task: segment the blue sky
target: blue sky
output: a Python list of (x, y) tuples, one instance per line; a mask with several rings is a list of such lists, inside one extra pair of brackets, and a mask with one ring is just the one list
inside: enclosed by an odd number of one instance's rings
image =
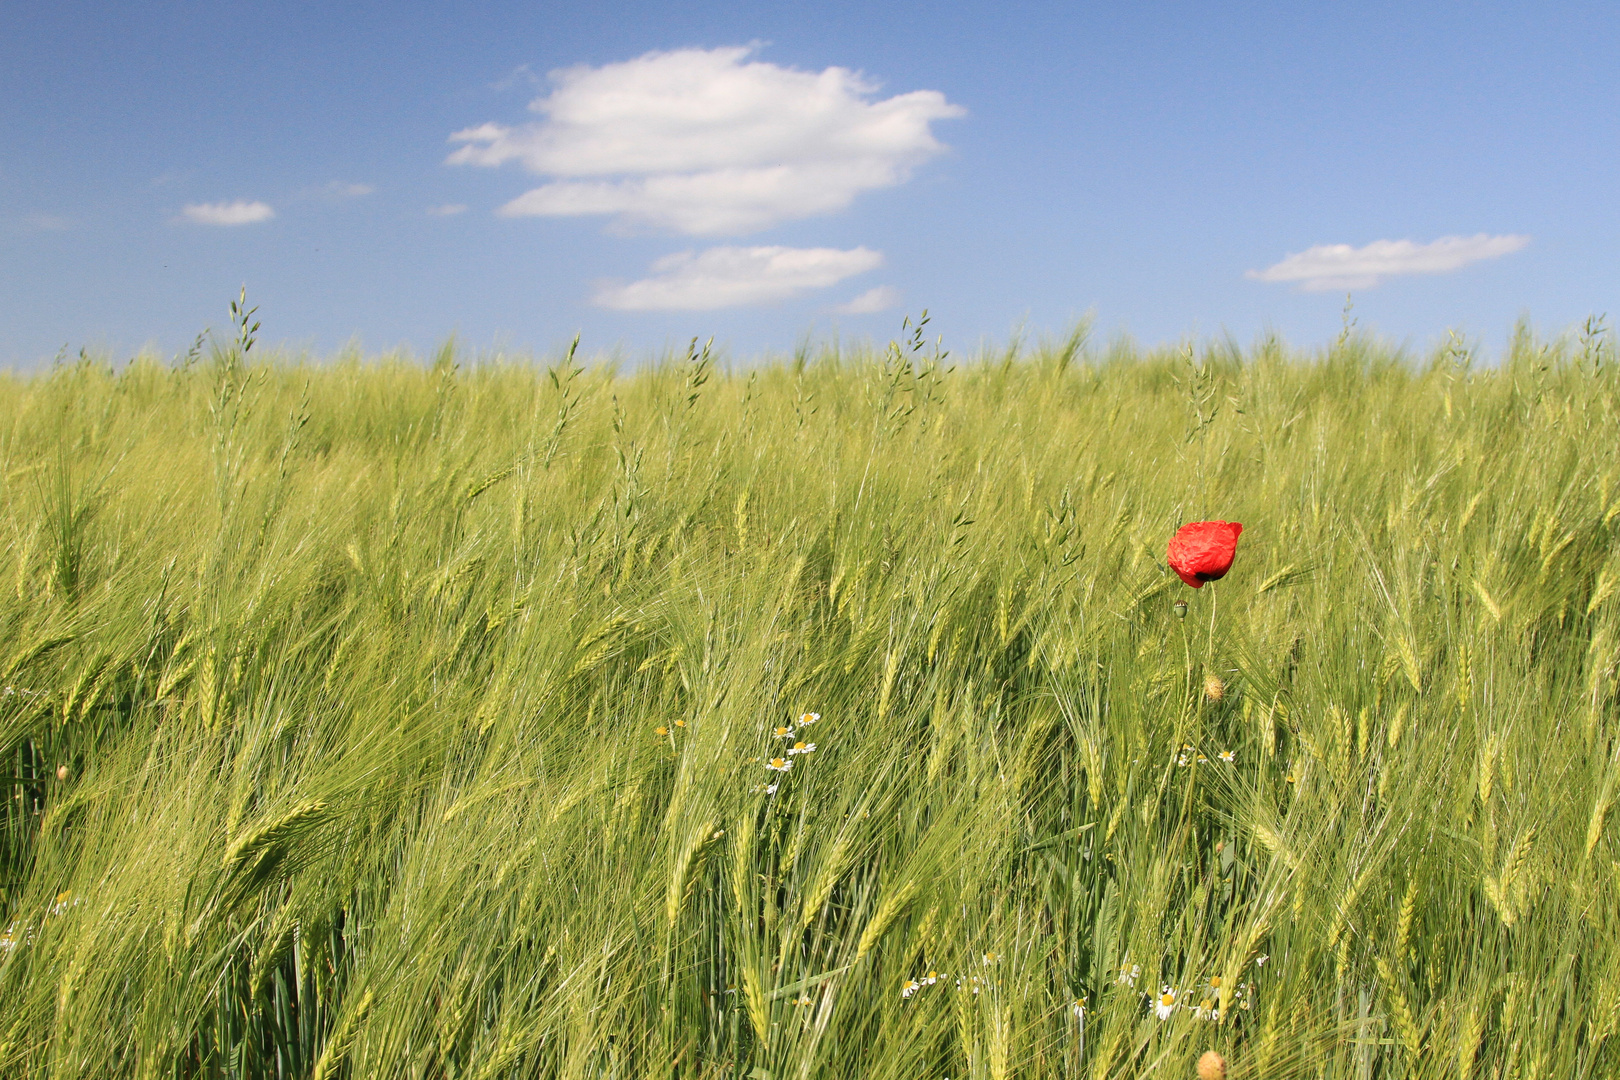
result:
[(1149, 342), (1276, 331), (1303, 346), (1336, 336), (1347, 287), (1361, 325), (1424, 350), (1454, 327), (1494, 349), (1521, 313), (1549, 334), (1620, 306), (1620, 75), (1613, 56), (1620, 5), (1427, 3), (1332, 5), (910, 3), (554, 4), (55, 4), (13, 5), (0, 38), (0, 365), (28, 369), (67, 348), (180, 351), (203, 326), (220, 327), (240, 285), (261, 308), (265, 340), (329, 353), (355, 340), (369, 353), (403, 345), (425, 353), (453, 333), (470, 348), (552, 351), (582, 331), (585, 347), (637, 359), (695, 336), (713, 336), (741, 360), (813, 336), (888, 339), (922, 306), (959, 355), (1016, 331), (1054, 334), (1089, 310), (1102, 337), (1123, 331)]

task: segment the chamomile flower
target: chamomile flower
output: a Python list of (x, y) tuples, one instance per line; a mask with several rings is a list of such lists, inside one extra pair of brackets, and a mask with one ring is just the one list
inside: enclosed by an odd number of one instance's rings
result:
[(928, 974), (921, 981), (926, 985), (933, 985), (937, 983), (941, 973), (935, 970), (930, 970)]
[(908, 979), (903, 983), (901, 991), (902, 998), (909, 998), (915, 994), (921, 985), (915, 980)]
[(1083, 1023), (1086, 1013), (1088, 999), (1085, 997), (1078, 997), (1072, 1003), (1071, 1010), (1076, 1020)]
[(1269, 954), (1263, 954), (1256, 958), (1255, 963), (1257, 967), (1262, 967), (1270, 959)]
[(1186, 767), (1191, 764), (1195, 751), (1194, 747), (1190, 744), (1184, 744), (1180, 750), (1176, 759), (1176, 765), (1179, 767)]
[(1235, 764), (1235, 751), (1231, 750), (1220, 751), (1219, 758), (1223, 763), (1231, 764)]
[(783, 726), (777, 726), (774, 730), (773, 735), (777, 738), (790, 739), (794, 736), (794, 731), (791, 727)]
[(1219, 1020), (1219, 1011), (1213, 1000), (1206, 998), (1201, 1001), (1194, 1014), (1197, 1020)]
[(70, 889), (58, 894), (49, 910), (50, 915), (61, 915), (71, 906), (78, 906), (83, 900), (74, 897)]
[(1000, 954), (993, 951), (988, 951), (983, 954), (982, 961), (986, 966), (992, 965), (998, 963), (1001, 958)]
[(777, 791), (779, 787), (778, 782), (765, 786), (764, 790), (767, 795), (774, 795)]
[(808, 726), (817, 722), (821, 717), (820, 713), (812, 712), (805, 712), (798, 717), (797, 722), (800, 727)]
[(1139, 965), (1127, 964), (1121, 967), (1118, 977), (1118, 984), (1126, 986), (1133, 986), (1140, 975), (1141, 970)]
[(1197, 755), (1196, 760), (1199, 765), (1208, 764), (1210, 759), (1201, 753)]
[(814, 752), (817, 748), (816, 743), (807, 743), (802, 740), (798, 740), (788, 752), (789, 756), (798, 755), (806, 755)]
[(813, 999), (807, 996), (803, 996), (793, 1000), (791, 1004), (796, 1007), (805, 1007), (813, 1004)]
[(765, 764), (767, 769), (785, 773), (792, 768), (793, 762), (781, 757), (775, 757)]
[(1172, 1014), (1177, 1002), (1178, 992), (1166, 984), (1161, 990), (1156, 1002), (1154, 1010), (1155, 1014), (1161, 1021), (1168, 1020)]

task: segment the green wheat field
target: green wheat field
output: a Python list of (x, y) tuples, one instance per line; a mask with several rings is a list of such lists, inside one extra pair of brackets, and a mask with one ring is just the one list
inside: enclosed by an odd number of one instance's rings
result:
[[(1620, 701), (1620, 372), (1602, 323), (1547, 341), (1521, 325), (1506, 356), (1478, 358), (1461, 340), (1422, 356), (1348, 329), (1333, 347), (1304, 353), (1273, 341), (1152, 350), (1086, 336), (964, 357), (910, 327), (887, 349), (818, 348), (729, 370), (699, 344), (635, 372), (585, 358), (266, 356), (241, 309), (235, 334), (178, 359), (80, 360), (0, 381), (0, 1076), (7, 1078), (815, 1078), (1192, 1077), (1198, 1056), (1216, 1049), (1236, 1078), (1588, 1078), (1620, 1074)], [(1177, 526), (1206, 518), (1246, 525), (1230, 575), (1195, 592), (1164, 565)]]

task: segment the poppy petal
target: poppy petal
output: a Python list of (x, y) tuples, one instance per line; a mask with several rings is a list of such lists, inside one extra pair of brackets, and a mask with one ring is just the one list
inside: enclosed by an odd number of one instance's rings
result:
[(1167, 549), (1167, 562), (1185, 584), (1198, 589), (1206, 582), (1221, 579), (1229, 570), (1234, 558), (1237, 541), (1243, 530), (1241, 523), (1220, 521), (1186, 523), (1172, 536)]

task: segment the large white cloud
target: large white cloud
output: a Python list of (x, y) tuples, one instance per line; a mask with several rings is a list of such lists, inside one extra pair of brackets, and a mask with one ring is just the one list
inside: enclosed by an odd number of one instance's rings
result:
[(883, 261), (882, 253), (862, 247), (852, 249), (724, 246), (697, 252), (683, 252), (661, 258), (652, 265), (652, 276), (628, 283), (600, 283), (593, 300), (601, 307), (634, 311), (710, 310), (736, 306), (767, 304), (788, 299), (879, 267)]
[(736, 235), (763, 229), (779, 222), (845, 208), (861, 191), (901, 184), (917, 166), (946, 149), (931, 133), (932, 121), (964, 115), (939, 92), (924, 89), (875, 101), (878, 85), (847, 69), (832, 66), (817, 74), (750, 59), (752, 47), (652, 52), (631, 61), (553, 71), (551, 93), (530, 103), (543, 121), (510, 127), (491, 122), (453, 134), (450, 141), (463, 144), (447, 158), (450, 163), (497, 166), (511, 161), (552, 180), (507, 203), (499, 212), (514, 216), (613, 215), (620, 225), (663, 228), (694, 235)]
[(1248, 271), (1246, 277), (1267, 282), (1298, 282), (1304, 291), (1363, 289), (1376, 286), (1386, 277), (1409, 274), (1434, 274), (1450, 272), (1474, 262), (1494, 258), (1521, 250), (1531, 241), (1529, 236), (1512, 234), (1496, 236), (1481, 233), (1471, 237), (1447, 236), (1423, 245), (1410, 240), (1378, 240), (1358, 249), (1345, 244), (1314, 246), (1301, 253), (1295, 253), (1263, 271)]
[(184, 206), (181, 213), (182, 219), (193, 223), (222, 226), (230, 226), (256, 223), (268, 220), (275, 216), (273, 208), (261, 201), (251, 201), (238, 199), (230, 202), (191, 204)]

